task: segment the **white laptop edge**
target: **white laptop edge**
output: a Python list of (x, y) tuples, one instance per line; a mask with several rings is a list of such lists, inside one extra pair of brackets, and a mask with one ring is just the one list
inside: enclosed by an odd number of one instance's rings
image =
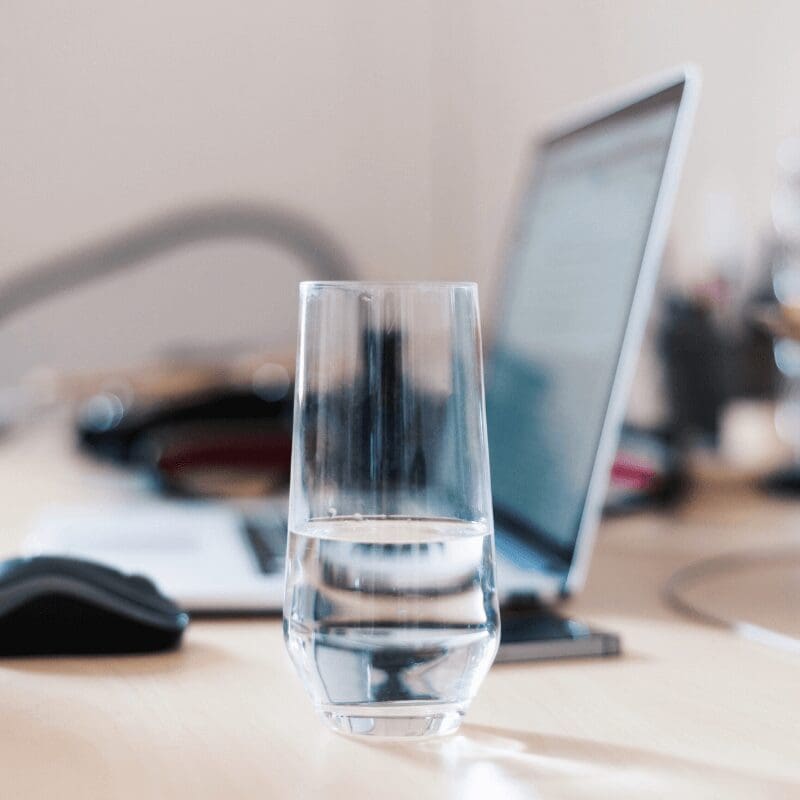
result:
[[(700, 89), (700, 72), (694, 65), (687, 65), (638, 83), (628, 90), (586, 110), (583, 115), (572, 117), (568, 124), (577, 128), (680, 83), (684, 85), (659, 189), (621, 349), (580, 522), (571, 564), (563, 589), (563, 594), (573, 594), (584, 586), (626, 409), (627, 401), (648, 319), (666, 242), (683, 164), (688, 147)], [(562, 136), (568, 129), (563, 121), (552, 133)]]

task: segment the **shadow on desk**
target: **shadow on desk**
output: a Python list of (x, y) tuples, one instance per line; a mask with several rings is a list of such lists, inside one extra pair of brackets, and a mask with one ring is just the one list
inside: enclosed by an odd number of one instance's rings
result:
[(642, 748), (633, 748), (589, 740), (477, 725), (466, 723), (455, 737), (418, 745), (398, 746), (395, 751), (398, 756), (418, 762), (424, 758), (438, 769), (448, 772), (459, 784), (458, 797), (467, 799), (500, 796), (511, 798), (526, 796), (521, 790), (534, 790), (537, 797), (568, 796), (573, 798), (662, 796), (669, 797), (696, 796), (699, 792), (729, 798), (793, 797), (799, 788), (796, 784), (741, 770), (730, 769), (689, 759), (666, 755)]
[(205, 642), (188, 641), (179, 649), (169, 653), (118, 655), (12, 658), (0, 660), (0, 668), (4, 670), (14, 670), (31, 674), (68, 676), (72, 675), (84, 678), (97, 678), (166, 675), (172, 673), (188, 673), (200, 670), (218, 668), (231, 660), (230, 654), (220, 648)]

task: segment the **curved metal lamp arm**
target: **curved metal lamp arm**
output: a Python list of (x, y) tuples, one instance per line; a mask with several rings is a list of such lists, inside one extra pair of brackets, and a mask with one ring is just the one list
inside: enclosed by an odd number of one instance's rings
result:
[(89, 283), (96, 279), (134, 267), (155, 255), (194, 242), (224, 239), (253, 239), (284, 248), (311, 267), (320, 278), (347, 279), (355, 276), (353, 264), (332, 236), (298, 213), (276, 206), (261, 204), (232, 202), (202, 205), (176, 210), (120, 231), (98, 241), (30, 265), (9, 279), (0, 282), (0, 321), (63, 291)]

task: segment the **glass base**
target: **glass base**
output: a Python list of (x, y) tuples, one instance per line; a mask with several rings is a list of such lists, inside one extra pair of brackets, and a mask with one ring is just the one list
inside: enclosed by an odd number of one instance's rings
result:
[(377, 740), (390, 741), (416, 740), (448, 735), (453, 733), (459, 728), (464, 712), (457, 707), (449, 706), (442, 708), (427, 706), (408, 706), (400, 705), (395, 707), (330, 705), (318, 708), (320, 716), (336, 732), (350, 736), (369, 737)]

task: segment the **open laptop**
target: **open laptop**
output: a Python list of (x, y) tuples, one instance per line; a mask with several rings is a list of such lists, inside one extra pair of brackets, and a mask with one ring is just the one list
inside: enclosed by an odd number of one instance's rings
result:
[[(584, 582), (631, 380), (650, 305), (695, 102), (698, 81), (689, 69), (682, 69), (585, 108), (549, 130), (532, 151), (503, 272), (496, 327), (487, 359), (487, 404), (500, 601), (534, 596), (547, 601), (578, 591)], [(285, 499), (243, 509), (210, 504), (139, 500), (128, 507), (54, 509), (43, 516), (26, 541), (26, 551), (78, 555), (151, 576), (163, 591), (194, 612), (267, 612), (280, 610), (283, 599), (283, 560), (286, 537)]]

